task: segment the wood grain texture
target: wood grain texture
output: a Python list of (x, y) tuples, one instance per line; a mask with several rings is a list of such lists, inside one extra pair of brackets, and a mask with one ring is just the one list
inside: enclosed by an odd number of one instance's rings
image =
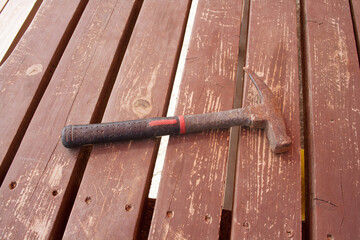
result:
[[(246, 64), (263, 79), (272, 91), (278, 103), (283, 115), (288, 134), (292, 139), (292, 147), (290, 151), (282, 154), (275, 154), (270, 150), (268, 141), (263, 130), (252, 130), (242, 127), (239, 142), (232, 227), (231, 239), (301, 239), (301, 197), (300, 154), (299, 94), (296, 10), (296, 2), (282, 0), (276, 1), (252, 0), (250, 6), (249, 32), (248, 39)], [(259, 99), (258, 93), (254, 86), (246, 75), (244, 86), (244, 96), (243, 105), (246, 106), (257, 103)]]
[[(226, 166), (229, 138), (229, 130), (218, 130), (175, 137), (170, 138), (161, 179), (159, 191), (151, 227), (149, 239), (218, 239), (225, 182)], [(215, 112), (232, 108), (233, 101), (241, 18), (242, 1), (223, 1), (199, 0), (182, 80), (180, 87), (180, 94), (176, 111), (176, 115), (193, 114)]]
[(360, 216), (357, 210), (360, 204), (360, 154), (359, 150), (360, 138), (359, 130), (360, 126), (360, 83), (359, 79), (360, 73), (354, 34), (350, 12), (349, 1), (345, 0), (337, 0), (323, 1), (307, 0), (304, 5), (306, 65), (307, 100), (306, 104), (307, 120), (307, 133), (308, 139), (305, 154), (309, 162), (310, 178), (309, 213), (311, 239), (357, 239), (360, 235)]
[[(31, 238), (42, 239), (57, 237), (62, 226), (57, 225), (56, 220), (60, 225), (63, 220), (58, 218), (65, 218), (63, 204), (71, 208), (70, 196), (74, 191), (74, 185), (81, 174), (75, 167), (80, 149), (67, 149), (62, 146), (60, 138), (61, 129), (67, 124), (74, 124), (89, 123), (94, 117), (102, 100), (103, 88), (109, 87), (108, 72), (113, 71), (111, 62), (119, 60), (117, 50), (129, 22), (133, 20), (130, 16), (135, 2), (126, 0), (120, 1), (113, 0), (109, 1), (92, 1), (88, 4), (68, 46), (36, 111), (0, 190), (0, 238), (6, 239), (9, 237), (21, 239)], [(75, 179), (71, 179), (73, 174), (75, 175)], [(44, 12), (48, 14), (52, 12)]]
[[(1, 62), (5, 54), (12, 43), (18, 32), (25, 21), (28, 15), (36, 2), (36, 0), (11, 0), (6, 4), (6, 8), (4, 8), (0, 15), (0, 62)], [(0, 7), (1, 10), (1, 4)]]
[(0, 182), (2, 181), (20, 142), (22, 137), (53, 71), (54, 67), (61, 56), (61, 52), (65, 47), (79, 14), (85, 5), (83, 1), (78, 0), (74, 1), (70, 1), (57, 2), (45, 0), (39, 10), (33, 21), (17, 46), (4, 64), (0, 68), (0, 143)]
[[(111, 144), (94, 146), (64, 235), (64, 239), (86, 239), (90, 238), (105, 239), (134, 239), (136, 236), (144, 202), (148, 194), (157, 148), (157, 139), (146, 139), (145, 140), (127, 141)], [(176, 66), (189, 7), (189, 1), (165, 0), (149, 0), (144, 2), (136, 24), (112, 92), (102, 121), (107, 122), (161, 116), (166, 112), (166, 106)]]

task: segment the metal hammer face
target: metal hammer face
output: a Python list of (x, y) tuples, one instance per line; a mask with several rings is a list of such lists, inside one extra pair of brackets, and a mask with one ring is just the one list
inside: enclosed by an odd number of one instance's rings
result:
[(274, 96), (269, 88), (263, 81), (259, 80), (259, 77), (251, 70), (247, 68), (243, 69), (248, 73), (250, 78), (257, 89), (259, 93), (261, 100), (261, 104), (250, 108), (258, 108), (253, 110), (255, 117), (259, 123), (257, 127), (265, 129), (268, 140), (272, 151), (276, 153), (280, 153), (288, 151), (291, 146), (291, 138), (287, 134), (284, 120), (280, 110), (277, 106), (277, 103)]
[(249, 69), (245, 69), (259, 92), (262, 104), (220, 112), (202, 114), (168, 117), (154, 118), (108, 123), (77, 125), (72, 125), (64, 127), (61, 138), (62, 142), (65, 147), (75, 147), (88, 144), (134, 139), (160, 136), (167, 135), (183, 134), (193, 132), (197, 132), (211, 129), (228, 128), (236, 125), (249, 126), (253, 128), (258, 128), (265, 129), (272, 151), (278, 153), (287, 151), (291, 145), (291, 139), (287, 135), (284, 121), (280, 110), (277, 106), (275, 99), (271, 91), (263, 81), (259, 80), (258, 76)]

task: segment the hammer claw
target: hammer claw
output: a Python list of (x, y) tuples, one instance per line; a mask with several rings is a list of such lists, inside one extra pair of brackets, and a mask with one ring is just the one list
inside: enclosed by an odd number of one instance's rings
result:
[(260, 78), (255, 72), (247, 67), (244, 67), (244, 70), (249, 76), (259, 93), (263, 107), (263, 111), (259, 114), (266, 119), (265, 129), (270, 145), (271, 149), (276, 153), (286, 152), (290, 149), (291, 145), (291, 139), (286, 133), (286, 129), (284, 120), (282, 116), (281, 111), (278, 107), (275, 97), (270, 89)]

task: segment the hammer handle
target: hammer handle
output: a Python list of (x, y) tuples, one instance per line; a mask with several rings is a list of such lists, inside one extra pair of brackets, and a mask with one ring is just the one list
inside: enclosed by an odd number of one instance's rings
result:
[(68, 148), (77, 147), (83, 145), (107, 142), (112, 142), (121, 140), (125, 140), (154, 137), (156, 136), (180, 134), (181, 118), (183, 122), (183, 117), (164, 117), (162, 118), (154, 118), (135, 120), (118, 122), (80, 125), (70, 125), (63, 128), (61, 138), (63, 145)]
[(83, 145), (124, 140), (154, 137), (159, 136), (168, 135), (183, 134), (193, 132), (197, 132), (211, 129), (228, 128), (235, 125), (250, 126), (252, 122), (249, 115), (245, 109), (235, 109), (226, 111), (213, 113), (170, 117), (153, 118), (118, 122), (81, 125), (72, 125), (64, 127), (61, 138), (64, 146), (69, 148)]

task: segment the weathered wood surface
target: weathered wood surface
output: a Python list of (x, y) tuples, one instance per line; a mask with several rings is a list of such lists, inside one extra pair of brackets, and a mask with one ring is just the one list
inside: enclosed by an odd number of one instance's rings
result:
[[(250, 4), (250, 14), (246, 64), (265, 81), (275, 96), (283, 115), (288, 134), (292, 139), (292, 147), (290, 151), (282, 154), (275, 154), (271, 152), (264, 130), (251, 130), (242, 127), (239, 142), (234, 204), (231, 239), (301, 239), (301, 203), (300, 158), (299, 92), (298, 59), (296, 13), (296, 1), (276, 1), (253, 0)], [(244, 95), (243, 106), (257, 103), (259, 99), (258, 92), (246, 75), (244, 82)]]
[[(144, 140), (128, 141), (111, 144), (95, 146), (92, 152), (64, 235), (64, 239), (110, 238), (121, 239), (132, 239), (136, 236), (144, 202), (149, 190), (158, 143), (156, 139), (146, 139)], [(144, 1), (125, 56), (118, 75), (102, 121), (107, 122), (161, 116), (166, 113), (166, 109), (179, 54), (189, 6), (189, 1), (165, 0), (150, 0)]]
[(305, 38), (305, 49), (307, 96), (306, 108), (307, 112), (307, 145), (306, 158), (309, 162), (309, 172), (310, 190), (308, 212), (310, 220), (310, 238), (315, 239), (357, 239), (360, 235), (360, 215), (358, 210), (360, 203), (360, 155), (359, 151), (360, 137), (360, 110), (359, 106), (360, 100), (360, 74), (359, 65), (355, 42), (354, 31), (350, 14), (349, 1), (343, 0), (320, 1), (308, 0), (304, 4)]
[[(229, 136), (229, 130), (218, 130), (175, 137), (170, 137), (153, 218), (149, 238), (154, 239), (218, 239), (224, 190)], [(184, 70), (182, 82), (180, 86), (180, 94), (176, 111), (176, 115), (192, 114), (213, 112), (232, 108), (235, 82), (242, 6), (242, 0), (236, 1), (223, 1), (199, 0)]]
[[(72, 203), (81, 172), (84, 158), (78, 157), (79, 149), (70, 150), (63, 147), (60, 138), (60, 133), (65, 124), (73, 124), (88, 123), (95, 120), (101, 112), (100, 108), (104, 105), (104, 95), (115, 79), (114, 72), (118, 63), (121, 49), (123, 44), (122, 40), (133, 20), (131, 17), (132, 11), (136, 10), (135, 1), (104, 1), (98, 0), (89, 2), (43, 97), (33, 117), (0, 190), (0, 234), (2, 239), (13, 238), (30, 238), (43, 239), (57, 237), (62, 230)], [(43, 26), (34, 25), (35, 28)]]
[(22, 137), (51, 76), (57, 63), (60, 58), (63, 51), (85, 4), (84, 1), (77, 0), (55, 1), (49, 1), (45, 0), (38, 11), (38, 13), (19, 43), (10, 56), (0, 68), (0, 144), (0, 182), (2, 181), (21, 141)]
[[(13, 41), (17, 35), (26, 19), (28, 16), (37, 0), (12, 0), (7, 3), (5, 8), (1, 11), (0, 16), (0, 62), (1, 62)], [(2, 8), (0, 2), (0, 10)]]
[[(177, 66), (190, 7), (196, 5), (196, 16), (185, 63), (176, 114), (188, 114), (218, 111), (232, 108), (234, 99), (236, 67), (238, 58), (242, 0), (222, 1), (204, 0), (171, 1), (165, 0), (112, 0), (106, 1), (94, 0), (58, 1), (39, 0), (29, 15), (20, 32), (33, 20), (12, 53), (0, 68), (0, 227), (0, 238), (35, 238), (40, 239), (62, 237), (66, 239), (107, 238), (131, 239), (148, 236), (152, 239), (218, 239), (228, 154), (229, 130), (218, 130), (170, 138), (161, 184), (150, 229), (143, 219), (150, 219), (143, 208), (148, 193), (159, 141), (154, 139), (98, 145), (93, 147), (69, 150), (62, 146), (59, 137), (64, 124), (80, 124), (100, 121), (107, 122), (165, 115)], [(360, 216), (356, 211), (359, 205), (360, 160), (359, 147), (360, 112), (359, 51), (359, 19), (360, 9), (358, 0), (302, 0), (301, 10), (305, 84), (305, 152), (308, 163), (306, 171), (310, 193), (307, 197), (307, 208), (305, 236), (311, 239), (356, 239), (360, 234)], [(292, 151), (276, 156), (268, 148), (268, 143), (264, 131), (244, 129), (240, 133), (231, 239), (301, 239), (299, 90), (296, 9), (295, 1), (251, 0), (246, 64), (263, 78), (274, 93), (285, 118), (288, 133), (293, 139)], [(259, 98), (254, 87), (245, 76), (243, 105), (256, 104)], [(12, 23), (4, 24), (6, 7), (17, 6), (22, 0), (0, 1), (0, 27), (8, 28)], [(1, 31), (0, 36), (11, 36)], [(36, 1), (25, 1), (30, 5)]]

